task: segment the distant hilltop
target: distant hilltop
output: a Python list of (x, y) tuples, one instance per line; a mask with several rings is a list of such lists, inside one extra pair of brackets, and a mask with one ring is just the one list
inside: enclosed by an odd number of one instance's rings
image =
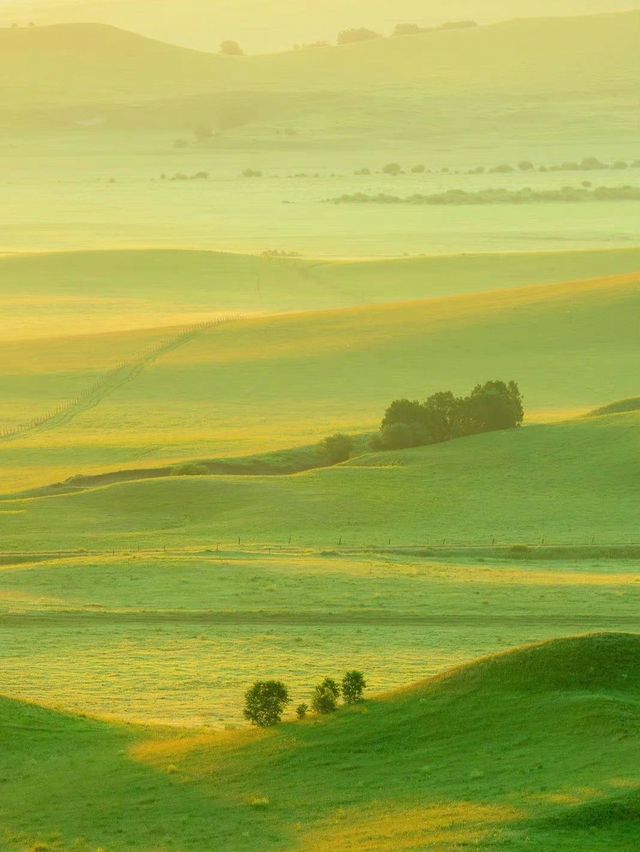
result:
[(68, 24), (0, 29), (0, 85), (3, 95), (0, 105), (0, 126), (98, 127), (105, 126), (183, 128), (206, 122), (218, 131), (280, 121), (289, 123), (302, 137), (320, 125), (339, 136), (348, 125), (356, 137), (389, 134), (389, 107), (394, 109), (394, 137), (410, 133), (426, 139), (433, 125), (431, 109), (437, 110), (440, 130), (450, 122), (466, 134), (473, 120), (495, 129), (502, 122), (512, 123), (511, 110), (518, 113), (518, 128), (535, 132), (580, 132), (579, 120), (611, 131), (611, 114), (615, 112), (619, 135), (637, 122), (629, 109), (629, 98), (636, 98), (640, 76), (637, 54), (640, 11), (594, 16), (517, 20), (480, 27), (465, 24), (395, 37), (348, 39), (344, 45), (294, 50), (266, 56), (223, 55), (186, 49), (103, 24)]
[(476, 21), (480, 24), (489, 24), (517, 17), (569, 16), (610, 12), (613, 4), (617, 12), (637, 8), (636, 0), (569, 0), (430, 0), (428, 4), (421, 0), (351, 0), (347, 3), (329, 3), (325, 0), (310, 4), (292, 0), (223, 0), (129, 0), (122, 2), (109, 0), (5, 0), (0, 6), (0, 26), (21, 26), (85, 22), (108, 24), (189, 48), (214, 52), (224, 40), (235, 40), (248, 54), (281, 52), (299, 44), (324, 42), (335, 43), (337, 34), (344, 31), (363, 28), (385, 35), (392, 33), (397, 25), (411, 25), (423, 28), (439, 27), (447, 22)]

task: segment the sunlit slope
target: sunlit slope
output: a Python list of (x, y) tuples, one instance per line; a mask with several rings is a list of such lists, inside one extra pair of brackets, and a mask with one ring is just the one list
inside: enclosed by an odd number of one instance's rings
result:
[[(639, 75), (636, 58), (639, 12), (574, 18), (529, 19), (467, 30), (431, 32), (402, 39), (385, 39), (338, 48), (313, 49), (256, 57), (226, 57), (186, 50), (103, 25), (79, 24), (0, 30), (0, 50), (3, 56), (1, 84), (4, 92), (2, 120), (67, 126), (77, 120), (90, 120), (94, 109), (100, 122), (178, 126), (178, 122), (207, 116), (219, 129), (285, 117), (314, 123), (314, 116), (321, 116), (327, 133), (348, 115), (358, 125), (382, 123), (387, 129), (390, 104), (403, 113), (398, 123), (411, 126), (410, 116), (418, 107), (422, 113), (439, 97), (453, 98), (455, 111), (463, 110), (462, 124), (476, 115), (476, 98), (532, 98), (535, 122), (557, 126), (567, 123), (558, 105), (592, 104), (591, 123), (603, 121), (598, 102), (619, 103), (618, 127), (631, 127), (630, 97), (636, 89)], [(461, 122), (445, 104), (439, 118), (448, 127)], [(543, 113), (534, 102), (543, 92), (548, 102)], [(494, 104), (491, 112), (498, 116), (499, 104)]]
[[(68, 848), (77, 843), (105, 847), (145, 849), (178, 845), (182, 849), (326, 848), (387, 850), (458, 846), (608, 850), (634, 848), (638, 841), (638, 680), (639, 638), (632, 634), (603, 634), (549, 642), (486, 659), (322, 720), (287, 724), (273, 731), (179, 737), (143, 729), (125, 729), (54, 713), (4, 700), (0, 706), (4, 729), (11, 730), (3, 755), (11, 779), (0, 804), (6, 849), (32, 848), (54, 835), (54, 848)], [(26, 814), (22, 802), (38, 803)]]
[[(167, 41), (207, 51), (214, 50), (223, 38), (237, 38), (249, 53), (289, 49), (292, 45), (323, 39), (334, 42), (337, 32), (348, 26), (364, 25), (387, 34), (397, 21), (415, 21), (422, 25), (438, 25), (447, 20), (474, 18), (481, 22), (504, 20), (516, 14), (511, 0), (432, 0), (426, 9), (422, 0), (398, 0), (391, 10), (386, 2), (372, 3), (368, 0), (351, 0), (347, 3), (330, 4), (325, 2), (303, 7), (297, 0), (245, 0), (240, 4), (235, 0), (217, 0), (212, 8), (211, 0), (161, 0), (158, 8), (157, 0), (127, 0), (121, 3), (110, 0), (4, 0), (0, 7), (0, 24), (9, 26), (15, 22), (25, 27), (32, 20), (39, 25), (80, 21), (96, 21), (117, 26)], [(520, 0), (517, 7), (518, 16), (589, 14), (611, 10), (611, 0)], [(634, 0), (616, 0), (615, 9), (635, 8)]]
[[(604, 401), (636, 396), (640, 354), (636, 340), (640, 289), (637, 276), (623, 276), (571, 284), (542, 286), (407, 303), (236, 320), (217, 328), (202, 330), (109, 389), (94, 406), (78, 411), (61, 427), (0, 444), (5, 490), (51, 483), (79, 473), (186, 458), (242, 455), (310, 444), (337, 430), (359, 432), (376, 429), (388, 402), (398, 397), (422, 398), (442, 388), (464, 393), (480, 380), (502, 377), (519, 381), (530, 418), (541, 420), (592, 409)], [(122, 352), (146, 347), (145, 337), (180, 340), (182, 328), (135, 334), (135, 343), (125, 334), (7, 344), (0, 381), (9, 423), (24, 422), (40, 415), (96, 380), (107, 362), (120, 361)]]
[(6, 549), (37, 550), (78, 548), (99, 549), (225, 544), (234, 542), (285, 543), (291, 538), (296, 544), (317, 546), (387, 544), (401, 545), (521, 543), (618, 544), (637, 540), (637, 484), (640, 441), (640, 419), (637, 412), (482, 435), (430, 447), (362, 456), (345, 465), (289, 476), (195, 476), (128, 482), (73, 494), (0, 501), (0, 533)]
[(364, 261), (326, 261), (179, 250), (65, 252), (0, 257), (0, 331), (4, 340), (68, 334), (78, 334), (194, 323), (225, 312), (260, 313), (321, 310), (461, 294), (630, 273), (640, 270), (640, 249), (621, 250), (463, 255)]

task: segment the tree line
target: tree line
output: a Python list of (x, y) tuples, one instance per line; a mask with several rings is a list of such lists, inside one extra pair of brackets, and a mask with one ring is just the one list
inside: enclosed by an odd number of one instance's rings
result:
[[(524, 419), (523, 399), (518, 384), (514, 381), (493, 380), (475, 386), (467, 396), (456, 396), (450, 391), (437, 392), (422, 402), (418, 400), (398, 399), (392, 402), (386, 410), (378, 432), (371, 440), (369, 445), (371, 450), (400, 449), (439, 443), (470, 435), (519, 427)], [(348, 461), (357, 445), (349, 435), (338, 433), (325, 438), (320, 445), (321, 452), (328, 465)]]
[[(292, 702), (288, 689), (282, 681), (270, 680), (266, 681), (256, 681), (245, 694), (244, 717), (255, 726), (264, 728), (273, 726), (279, 723), (287, 706)], [(345, 705), (353, 705), (364, 701), (364, 691), (367, 685), (363, 673), (355, 669), (346, 673), (339, 684), (334, 678), (326, 677), (315, 686), (311, 699), (311, 709), (318, 714), (324, 715), (337, 711), (341, 696)], [(308, 704), (302, 703), (296, 707), (297, 719), (305, 719), (310, 708)]]
[(386, 411), (378, 434), (373, 441), (374, 449), (397, 449), (438, 443), (470, 435), (519, 427), (525, 417), (522, 397), (517, 382), (489, 381), (475, 386), (468, 396), (456, 396), (450, 391), (434, 393), (423, 402), (415, 400), (401, 399), (393, 401)]

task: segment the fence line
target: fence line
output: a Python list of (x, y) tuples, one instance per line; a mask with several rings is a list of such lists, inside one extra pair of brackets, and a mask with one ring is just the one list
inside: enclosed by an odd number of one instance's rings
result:
[(13, 426), (0, 430), (0, 441), (11, 441), (31, 432), (52, 428), (66, 423), (81, 411), (96, 405), (111, 393), (141, 373), (145, 367), (157, 360), (161, 356), (178, 348), (204, 332), (241, 318), (243, 314), (231, 314), (190, 326), (168, 340), (147, 348), (138, 355), (127, 361), (121, 361), (83, 392), (70, 401), (60, 404), (43, 415)]

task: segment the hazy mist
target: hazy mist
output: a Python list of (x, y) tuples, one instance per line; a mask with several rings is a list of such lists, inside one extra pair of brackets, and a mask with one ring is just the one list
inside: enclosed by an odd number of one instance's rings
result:
[(366, 26), (387, 33), (399, 22), (413, 22), (427, 26), (458, 19), (472, 18), (481, 23), (523, 16), (566, 15), (611, 12), (638, 8), (637, 0), (493, 0), (350, 0), (92, 0), (0, 0), (0, 25), (37, 23), (44, 24), (80, 21), (107, 23), (167, 41), (204, 50), (215, 50), (222, 39), (237, 39), (248, 52), (266, 52), (286, 49), (295, 44), (321, 40), (333, 40), (338, 31), (346, 27)]

